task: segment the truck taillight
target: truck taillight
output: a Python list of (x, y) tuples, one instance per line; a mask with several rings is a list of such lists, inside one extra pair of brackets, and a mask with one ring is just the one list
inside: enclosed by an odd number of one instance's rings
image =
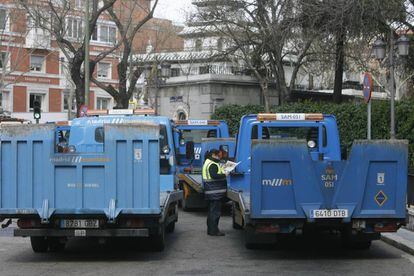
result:
[(143, 219), (137, 218), (128, 218), (121, 220), (119, 223), (121, 227), (132, 228), (140, 228), (144, 227), (145, 224)]
[(399, 225), (395, 223), (377, 223), (376, 225), (375, 223), (374, 230), (376, 232), (395, 232), (399, 229)]
[(17, 225), (18, 227), (23, 229), (28, 228), (36, 228), (41, 227), (41, 224), (39, 219), (20, 219), (17, 221)]

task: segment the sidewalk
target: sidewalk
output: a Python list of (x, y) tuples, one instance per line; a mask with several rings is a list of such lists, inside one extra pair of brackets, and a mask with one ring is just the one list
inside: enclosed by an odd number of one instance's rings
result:
[(381, 239), (385, 242), (406, 252), (410, 254), (414, 255), (414, 232), (402, 228), (395, 233), (384, 233), (381, 235)]
[(403, 228), (399, 229), (398, 232), (394, 233), (384, 233), (381, 235), (381, 239), (385, 242), (406, 252), (410, 254), (414, 255), (414, 208), (409, 208), (408, 211), (409, 216), (409, 220), (407, 225), (407, 229)]

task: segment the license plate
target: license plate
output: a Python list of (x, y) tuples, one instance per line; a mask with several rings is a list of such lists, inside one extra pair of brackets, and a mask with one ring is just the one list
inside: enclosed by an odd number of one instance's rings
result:
[(99, 228), (99, 220), (95, 219), (64, 219), (66, 220), (61, 220), (61, 227), (64, 228)]
[(346, 209), (321, 209), (317, 210), (312, 210), (311, 213), (311, 218), (344, 218), (348, 217), (348, 210)]

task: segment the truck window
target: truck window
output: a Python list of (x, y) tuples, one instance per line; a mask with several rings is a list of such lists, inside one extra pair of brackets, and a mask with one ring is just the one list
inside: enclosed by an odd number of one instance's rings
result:
[(160, 147), (161, 153), (165, 146), (168, 146), (168, 141), (167, 130), (166, 125), (160, 125), (160, 139), (159, 137), (160, 143)]
[(216, 138), (217, 136), (217, 131), (216, 129), (204, 130), (200, 129), (198, 130), (192, 129), (194, 130), (183, 130), (181, 133), (181, 139), (182, 139), (186, 142), (191, 141), (195, 143), (201, 143), (203, 137), (204, 138)]
[(58, 153), (63, 153), (67, 152), (68, 148), (70, 132), (70, 130), (61, 130), (57, 132), (56, 139), (56, 144), (55, 151)]
[(99, 127), (95, 129), (95, 141), (98, 143), (103, 143), (104, 141), (104, 129), (103, 127)]

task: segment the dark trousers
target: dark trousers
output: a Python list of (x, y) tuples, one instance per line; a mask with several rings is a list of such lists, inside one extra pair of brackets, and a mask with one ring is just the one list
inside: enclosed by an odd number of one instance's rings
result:
[(218, 233), (219, 229), (218, 228), (219, 220), (221, 215), (222, 201), (223, 200), (209, 200), (208, 203), (208, 210), (207, 221), (208, 233), (210, 234), (214, 234)]

